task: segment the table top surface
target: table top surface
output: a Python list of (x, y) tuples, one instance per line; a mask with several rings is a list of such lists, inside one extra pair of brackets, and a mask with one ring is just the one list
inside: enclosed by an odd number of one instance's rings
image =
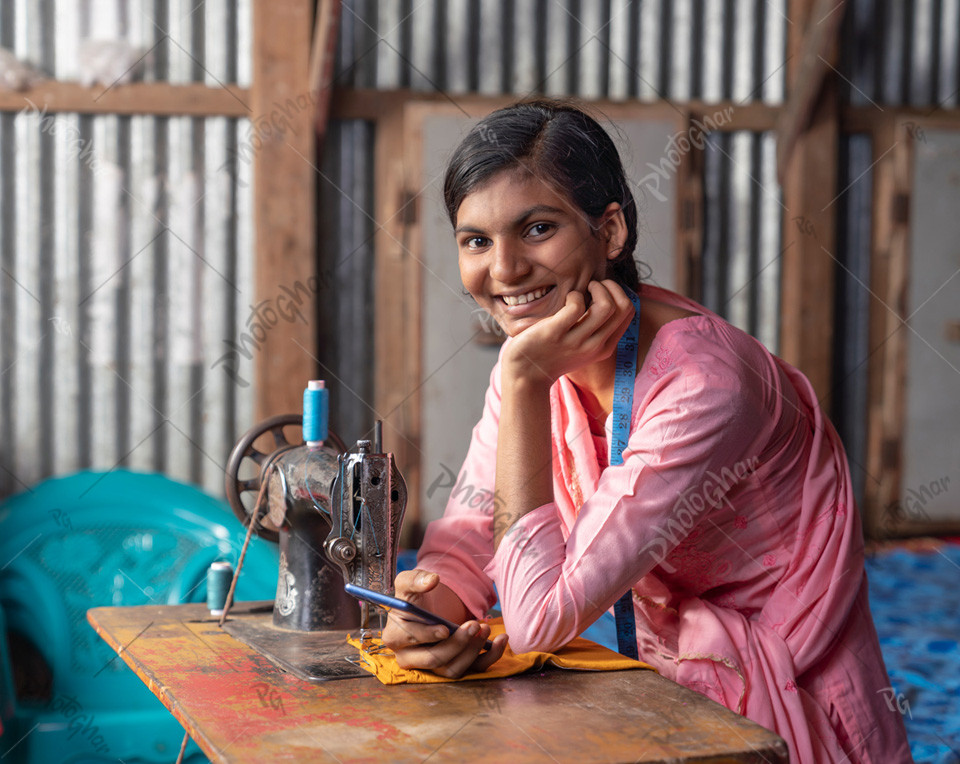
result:
[[(213, 762), (337, 762), (510, 761), (645, 762), (686, 761), (787, 762), (785, 745), (778, 736), (694, 692), (647, 670), (584, 672), (550, 668), (508, 678), (449, 683), (384, 686), (373, 677), (309, 683), (277, 669), (267, 658), (220, 629), (203, 604), (94, 608), (87, 619), (183, 725)], [(252, 603), (237, 603), (230, 618), (250, 617)]]

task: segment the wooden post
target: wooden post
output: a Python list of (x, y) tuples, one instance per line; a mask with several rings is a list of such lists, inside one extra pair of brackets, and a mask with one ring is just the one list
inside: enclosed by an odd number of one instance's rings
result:
[(421, 412), (420, 389), (423, 383), (421, 361), (421, 264), (413, 255), (420, 247), (417, 197), (407, 189), (411, 168), (419, 168), (419, 122), (410, 126), (404, 106), (398, 104), (382, 114), (378, 122), (376, 149), (376, 261), (374, 287), (376, 297), (374, 407), (384, 422), (384, 441), (388, 442), (406, 482), (409, 499), (402, 544), (417, 545), (422, 541), (419, 510), (421, 457)]
[[(791, 57), (791, 100), (782, 114), (792, 116), (793, 122), (781, 121), (777, 139), (793, 144), (780, 155), (784, 205), (783, 234), (781, 356), (806, 374), (825, 407), (829, 411), (833, 345), (836, 232), (837, 169), (839, 158), (839, 109), (835, 81), (821, 59), (831, 60), (830, 53), (836, 46), (835, 37), (824, 35), (819, 25), (828, 23), (829, 16), (821, 15), (826, 4), (812, 0), (791, 0), (788, 52)], [(810, 79), (821, 79), (821, 85)]]
[[(297, 290), (298, 283), (309, 290), (309, 280), (316, 275), (315, 238), (316, 170), (313, 97), (309, 86), (310, 47), (314, 4), (309, 0), (275, 0), (253, 3), (253, 76), (251, 102), (255, 154), (254, 165), (255, 284), (256, 306), (284, 295), (282, 288)], [(315, 298), (306, 296), (300, 310), (311, 319), (308, 324), (280, 320), (271, 327), (255, 358), (255, 419), (283, 413), (301, 412), (303, 387), (317, 372), (316, 351)]]

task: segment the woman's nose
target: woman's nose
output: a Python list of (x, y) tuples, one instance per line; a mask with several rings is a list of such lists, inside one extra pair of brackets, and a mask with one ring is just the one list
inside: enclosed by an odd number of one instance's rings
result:
[(520, 245), (506, 241), (501, 241), (494, 245), (492, 253), (492, 260), (490, 268), (491, 276), (496, 280), (502, 283), (509, 283), (519, 279), (526, 275), (530, 268), (529, 263), (526, 259)]

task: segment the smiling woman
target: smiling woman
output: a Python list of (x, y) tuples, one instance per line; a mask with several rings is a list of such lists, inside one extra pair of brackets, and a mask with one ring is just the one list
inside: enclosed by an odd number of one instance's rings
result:
[[(885, 707), (882, 690), (889, 685), (866, 600), (862, 539), (844, 451), (806, 378), (756, 341), (689, 299), (639, 282), (633, 254), (637, 239), (636, 208), (616, 149), (598, 122), (571, 105), (544, 101), (511, 106), (485, 118), (458, 147), (447, 170), (444, 199), (455, 231), (461, 276), (466, 289), (509, 335), (490, 380), (483, 412), (457, 483), (489, 491), (494, 500), (479, 507), (453, 493), (443, 518), (430, 524), (415, 569), (397, 576), (397, 594), (463, 625), (451, 635), (392, 613), (383, 637), (403, 668), (426, 668), (451, 678), (492, 666), (509, 640), (515, 652), (556, 649), (580, 633), (616, 602), (620, 649), (652, 664), (663, 674), (780, 733), (798, 762), (910, 761), (902, 718)], [(506, 632), (484, 651), (490, 628), (480, 620), (499, 592)]]
[(521, 169), (503, 171), (465, 198), (458, 211), (456, 229), (461, 277), (465, 287), (479, 304), (495, 319), (509, 336), (514, 336), (541, 318), (552, 316), (563, 306), (569, 292), (585, 293), (590, 282), (605, 279), (609, 262), (622, 252), (627, 231), (619, 203), (611, 201), (598, 225), (549, 184)]

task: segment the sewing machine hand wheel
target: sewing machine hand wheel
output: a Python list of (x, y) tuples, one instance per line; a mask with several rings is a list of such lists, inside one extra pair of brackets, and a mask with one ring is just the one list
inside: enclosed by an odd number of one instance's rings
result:
[[(268, 418), (247, 431), (237, 443), (230, 455), (226, 469), (226, 495), (233, 511), (245, 528), (249, 525), (264, 476), (275, 458), (286, 451), (303, 445), (301, 430), (303, 417), (299, 414), (285, 414)], [(267, 519), (265, 510), (261, 509), (261, 514), (254, 531), (258, 536), (277, 543), (279, 537), (278, 531)], [(272, 437), (272, 450), (262, 450), (255, 445), (258, 440), (268, 434)], [(343, 442), (334, 432), (328, 432), (328, 438), (342, 453), (347, 451)], [(290, 439), (284, 431), (297, 428), (296, 438)]]

